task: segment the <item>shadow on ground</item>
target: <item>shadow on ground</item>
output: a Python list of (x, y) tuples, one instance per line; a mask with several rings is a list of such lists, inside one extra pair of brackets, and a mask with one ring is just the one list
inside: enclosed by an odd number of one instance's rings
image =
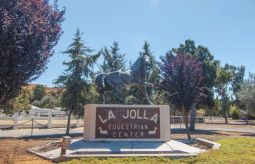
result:
[[(226, 135), (228, 134), (224, 134), (217, 132), (219, 131), (209, 130), (193, 130), (195, 131), (191, 131), (191, 134), (195, 134), (206, 135), (213, 135), (217, 134)], [(171, 128), (171, 133), (174, 134), (184, 134), (186, 133), (186, 129), (174, 128), (172, 130)]]
[(244, 133), (246, 134), (241, 134), (241, 136), (254, 137), (255, 137), (255, 133)]

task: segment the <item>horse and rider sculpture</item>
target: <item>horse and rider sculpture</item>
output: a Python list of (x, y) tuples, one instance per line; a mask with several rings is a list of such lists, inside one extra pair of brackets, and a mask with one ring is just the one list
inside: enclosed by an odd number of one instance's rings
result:
[(108, 73), (102, 73), (97, 75), (95, 81), (97, 88), (97, 90), (100, 95), (100, 102), (104, 104), (105, 104), (105, 93), (108, 92), (112, 92), (113, 95), (120, 101), (125, 104), (125, 102), (119, 98), (118, 93), (120, 93), (120, 89), (123, 87), (128, 87), (135, 86), (139, 88), (139, 89), (144, 95), (146, 99), (148, 104), (153, 104), (150, 100), (146, 90), (147, 87), (152, 88), (153, 86), (151, 83), (145, 82), (146, 67), (149, 63), (149, 56), (145, 55), (140, 57), (139, 57), (132, 66), (130, 70), (125, 72), (121, 71), (116, 71)]

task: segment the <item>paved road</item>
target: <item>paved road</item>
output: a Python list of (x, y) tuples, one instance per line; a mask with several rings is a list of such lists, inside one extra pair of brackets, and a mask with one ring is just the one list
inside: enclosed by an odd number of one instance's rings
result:
[(199, 130), (204, 130), (219, 131), (233, 132), (248, 133), (255, 133), (255, 129), (238, 128), (229, 128), (215, 127), (209, 127), (205, 129), (197, 128)]
[[(255, 126), (237, 125), (226, 125), (210, 124), (197, 124), (196, 126), (196, 130), (201, 130), (218, 131), (234, 132), (247, 133), (255, 133)], [(180, 129), (180, 127), (183, 128), (185, 127), (185, 125), (175, 124), (176, 125), (171, 125), (171, 128), (176, 129)]]
[[(65, 128), (53, 128), (51, 129), (33, 129), (33, 137), (60, 137), (64, 135), (66, 130)], [(18, 129), (16, 130), (0, 130), (0, 138), (23, 138), (30, 137), (31, 135), (31, 129)], [(74, 135), (75, 136), (82, 136), (83, 132), (83, 127), (78, 127), (80, 128), (75, 128), (70, 130), (70, 134)]]

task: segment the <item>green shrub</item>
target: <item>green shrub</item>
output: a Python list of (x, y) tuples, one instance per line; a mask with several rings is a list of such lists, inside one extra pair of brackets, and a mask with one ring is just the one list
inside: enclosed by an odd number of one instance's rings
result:
[(230, 115), (232, 119), (236, 119), (235, 120), (240, 118), (240, 112), (236, 106), (231, 106), (230, 109)]

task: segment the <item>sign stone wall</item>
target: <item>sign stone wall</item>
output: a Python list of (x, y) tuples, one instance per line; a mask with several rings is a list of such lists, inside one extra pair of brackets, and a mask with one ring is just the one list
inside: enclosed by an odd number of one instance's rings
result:
[(96, 129), (95, 138), (160, 138), (160, 117), (159, 113), (160, 108), (149, 108), (151, 109), (143, 108), (121, 107), (96, 107)]
[(84, 140), (98, 140), (100, 141), (105, 140), (164, 140), (170, 140), (170, 131), (169, 108), (168, 106), (146, 105), (109, 105), (103, 104), (97, 105), (95, 104), (85, 105), (85, 114), (84, 119), (85, 123), (84, 128)]

